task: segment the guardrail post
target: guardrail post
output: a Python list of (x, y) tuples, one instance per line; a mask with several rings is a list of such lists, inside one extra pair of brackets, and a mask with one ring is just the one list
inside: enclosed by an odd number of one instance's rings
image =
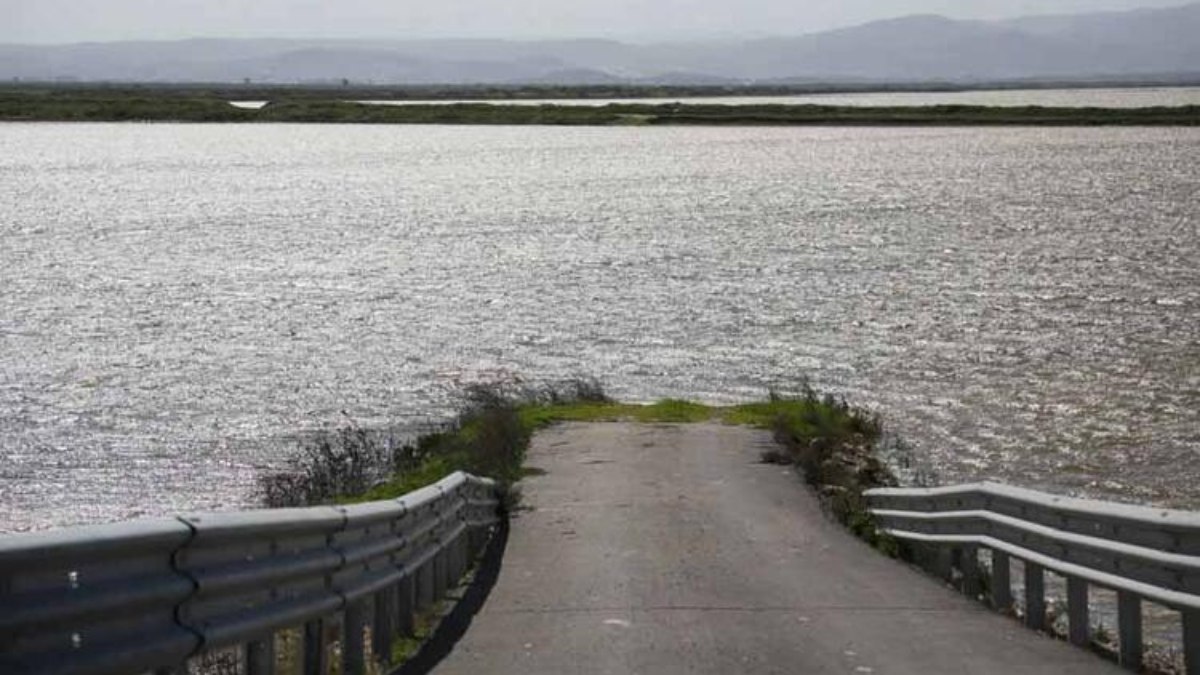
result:
[(424, 609), (432, 605), (435, 600), (435, 569), (434, 559), (430, 558), (417, 569), (416, 582), (415, 605), (416, 609)]
[(1189, 675), (1200, 675), (1200, 610), (1191, 610), (1182, 612), (1183, 632), (1183, 644), (1185, 660), (1185, 672)]
[(1118, 591), (1118, 614), (1120, 659), (1121, 665), (1134, 670), (1141, 670), (1143, 651), (1142, 644), (1142, 624), (1141, 601), (1137, 595), (1126, 591)]
[(452, 584), (457, 585), (467, 570), (468, 550), (467, 534), (465, 530), (456, 540), (453, 549)]
[(973, 599), (978, 597), (982, 590), (981, 577), (978, 558), (978, 547), (974, 545), (967, 545), (959, 549), (959, 568), (963, 576), (963, 592)]
[(951, 552), (947, 547), (934, 544), (926, 546), (927, 566), (927, 570), (933, 575), (941, 579), (946, 580), (952, 578), (952, 556)]
[(374, 616), (372, 632), (372, 652), (376, 661), (386, 664), (390, 664), (391, 658), (391, 644), (395, 637), (396, 612), (396, 602), (398, 591), (398, 586), (392, 586), (374, 595)]
[(458, 577), (457, 573), (458, 565), (458, 539), (456, 538), (447, 542), (445, 550), (445, 566), (446, 590), (455, 588)]
[(343, 632), (342, 655), (342, 675), (361, 675), (365, 674), (364, 643), (364, 630), (366, 623), (366, 612), (365, 601), (361, 600), (353, 603), (346, 609)]
[(1026, 561), (1024, 565), (1025, 571), (1025, 600), (1026, 610), (1025, 623), (1029, 628), (1041, 631), (1045, 626), (1046, 608), (1044, 584), (1045, 580), (1044, 568), (1031, 562)]
[(263, 639), (247, 643), (245, 649), (246, 675), (274, 675), (276, 662), (275, 643), (274, 634)]
[(962, 547), (957, 545), (949, 547), (949, 573), (947, 577), (951, 582), (955, 581), (955, 571), (959, 573), (961, 579), (963, 552)]
[(482, 548), (482, 543), (485, 536), (483, 528), (472, 525), (468, 531), (468, 547), (469, 549), (468, 558), (473, 559), (479, 554)]
[(396, 629), (399, 634), (406, 637), (412, 637), (415, 631), (414, 620), (414, 614), (416, 610), (416, 574), (409, 574), (402, 579), (398, 586), (398, 592), (396, 612)]
[(1008, 611), (1012, 606), (1013, 602), (1011, 584), (1011, 561), (1008, 553), (996, 550), (992, 550), (991, 591), (993, 607), (999, 611)]
[(1071, 643), (1080, 646), (1087, 646), (1090, 642), (1089, 603), (1088, 584), (1086, 580), (1078, 577), (1069, 576), (1067, 580), (1067, 604), (1069, 627), (1069, 639)]
[(304, 675), (325, 675), (328, 671), (328, 651), (325, 633), (326, 621), (322, 619), (317, 619), (306, 623), (304, 627)]
[[(0, 598), (13, 594), (14, 579), (9, 577), (6, 573), (6, 575), (0, 575)], [(14, 635), (10, 635), (8, 631), (0, 633), (0, 654), (8, 653), (10, 649), (15, 637)]]
[(439, 543), (440, 548), (438, 552), (434, 555), (432, 563), (434, 583), (433, 592), (434, 601), (436, 601), (444, 596), (447, 588), (448, 568), (446, 551), (444, 543)]

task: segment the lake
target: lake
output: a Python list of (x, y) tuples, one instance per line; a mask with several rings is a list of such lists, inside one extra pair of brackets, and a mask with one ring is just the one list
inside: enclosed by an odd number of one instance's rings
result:
[(874, 409), (909, 447), (907, 472), (950, 482), (989, 478), (1076, 494), (1200, 509), (1200, 129), (599, 128), (122, 124), (6, 124), (0, 135), (0, 532), (252, 504), (255, 475), (283, 463), (299, 431), (356, 420), (362, 425), (415, 424), (447, 415), (459, 384), (515, 374), (534, 380), (594, 373), (616, 397), (641, 401), (674, 395), (725, 404), (798, 388), (803, 380)]

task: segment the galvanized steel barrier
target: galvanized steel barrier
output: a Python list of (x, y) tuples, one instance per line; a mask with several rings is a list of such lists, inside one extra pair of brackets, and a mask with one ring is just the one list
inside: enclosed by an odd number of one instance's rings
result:
[(492, 481), (457, 472), (439, 483), (393, 500), (346, 506), (219, 513), (0, 537), (0, 674), (85, 675), (186, 672), (189, 661), (210, 653), (234, 654), (238, 671), (253, 675), (275, 673), (282, 630), (296, 635), (294, 663), (303, 674), (328, 672), (332, 642), (340, 642), (341, 674), (364, 673), (369, 631), (371, 654), (387, 662), (394, 638), (412, 633), (414, 612), (430, 606), (460, 579), (486, 544), (499, 518), (497, 489)]
[(982, 592), (979, 549), (991, 550), (990, 598), (994, 606), (1004, 611), (1013, 605), (1009, 560), (1016, 558), (1024, 563), (1025, 622), (1034, 629), (1046, 628), (1045, 570), (1066, 578), (1069, 640), (1080, 645), (1090, 644), (1089, 584), (1117, 592), (1119, 660), (1130, 669), (1139, 670), (1143, 662), (1142, 603), (1145, 599), (1182, 613), (1184, 655), (1188, 675), (1200, 675), (1200, 514), (1061, 497), (992, 483), (926, 489), (879, 489), (866, 492), (869, 508), (882, 530), (917, 547), (923, 560), (937, 574), (962, 580), (963, 590), (974, 597)]

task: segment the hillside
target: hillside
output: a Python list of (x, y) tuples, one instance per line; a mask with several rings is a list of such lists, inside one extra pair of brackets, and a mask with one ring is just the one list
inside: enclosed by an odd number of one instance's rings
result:
[(307, 83), (347, 81), (378, 84), (547, 83), (687, 83), (846, 80), (963, 82), (1033, 78), (1083, 79), (1100, 77), (1197, 76), (1200, 66), (1200, 2), (1179, 7), (1110, 13), (1028, 17), (999, 21), (961, 21), (933, 15), (911, 16), (807, 35), (754, 40), (635, 44), (606, 40), (570, 40), (531, 42), (496, 40), (355, 41), (320, 40), (200, 40), (59, 45), (0, 45), (0, 80)]

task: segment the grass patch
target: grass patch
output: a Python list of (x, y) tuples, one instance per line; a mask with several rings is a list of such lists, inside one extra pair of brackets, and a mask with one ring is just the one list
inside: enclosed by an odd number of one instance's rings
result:
[(532, 433), (552, 420), (531, 418), (526, 410), (611, 405), (599, 384), (590, 379), (578, 379), (540, 387), (494, 384), (467, 387), (457, 416), (440, 428), (411, 440), (399, 440), (394, 433), (365, 430), (351, 424), (336, 430), (321, 430), (302, 442), (299, 451), (284, 470), (259, 477), (259, 493), (265, 505), (276, 508), (337, 503), (347, 504), (396, 498), (437, 481), (459, 470), (497, 480), (505, 490), (521, 478), (525, 451)]
[(604, 401), (553, 403), (546, 404), (536, 403), (519, 406), (519, 416), (522, 423), (531, 432), (549, 425), (562, 422), (602, 422), (625, 421), (644, 423), (695, 423), (713, 420), (719, 417), (718, 409), (696, 403), (674, 399), (666, 399), (652, 404), (633, 404)]
[(443, 612), (442, 603), (436, 603), (435, 605), (422, 611), (415, 613), (413, 620), (413, 634), (409, 636), (402, 636), (395, 639), (391, 645), (390, 664), (402, 664), (413, 658), (420, 650), (422, 646), (431, 636)]
[(290, 470), (260, 480), (268, 506), (288, 506), (328, 503), (356, 503), (397, 498), (459, 470), (496, 479), (512, 498), (511, 486), (529, 473), (523, 465), (530, 438), (537, 430), (560, 422), (715, 423), (749, 426), (772, 430), (779, 446), (763, 455), (763, 461), (797, 467), (820, 496), (831, 515), (865, 540), (892, 555), (899, 553), (895, 542), (877, 532), (862, 495), (867, 489), (896, 484), (896, 479), (874, 452), (883, 431), (877, 416), (832, 396), (820, 396), (808, 387), (799, 397), (770, 396), (768, 400), (721, 408), (672, 398), (645, 405), (613, 402), (594, 380), (581, 379), (538, 388), (507, 385), (481, 385), (467, 389), (459, 415), (444, 427), (408, 443), (398, 443), (392, 437), (351, 427), (321, 434), (304, 446)]
[(773, 401), (761, 406), (751, 406), (738, 413), (761, 420), (770, 415), (770, 427), (780, 448), (764, 460), (797, 465), (807, 482), (814, 487), (833, 517), (871, 545), (894, 557), (901, 554), (899, 542), (878, 530), (863, 493), (873, 488), (897, 485), (896, 478), (876, 454), (875, 449), (882, 435), (882, 425), (878, 417), (830, 395), (820, 397), (810, 389), (797, 401)]
[(844, 415), (848, 427), (860, 428), (862, 424), (858, 411), (851, 412), (848, 408), (836, 410), (826, 403), (812, 398), (807, 394), (801, 398), (774, 397), (767, 401), (724, 407), (706, 405), (678, 399), (665, 399), (651, 404), (635, 404), (611, 402), (592, 402), (521, 406), (519, 412), (522, 422), (533, 430), (559, 422), (599, 422), (624, 421), (644, 423), (687, 423), (718, 422), (731, 425), (771, 429), (781, 416), (788, 419), (802, 420), (814, 414), (836, 428)]

